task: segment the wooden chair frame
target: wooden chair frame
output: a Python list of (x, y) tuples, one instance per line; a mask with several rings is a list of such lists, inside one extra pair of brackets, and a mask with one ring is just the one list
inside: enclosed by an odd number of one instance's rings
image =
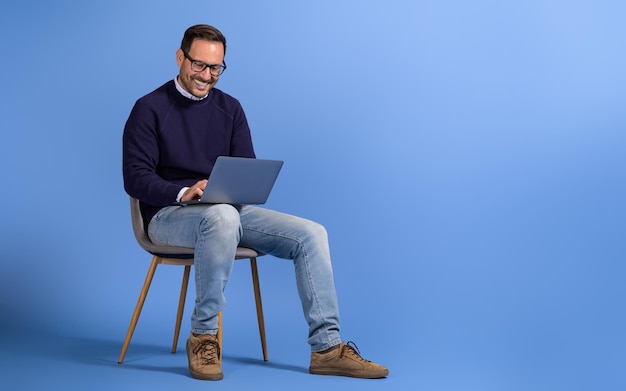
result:
[[(157, 267), (161, 264), (184, 266), (183, 275), (172, 346), (172, 353), (176, 352), (179, 338), (191, 267), (194, 263), (193, 254), (193, 249), (167, 246), (156, 246), (150, 242), (144, 230), (139, 210), (139, 201), (131, 197), (131, 215), (133, 222), (133, 229), (137, 240), (141, 247), (154, 255), (134, 310), (118, 361), (119, 365), (123, 362), (139, 318)], [(257, 264), (257, 257), (263, 255), (251, 249), (239, 247), (236, 253), (235, 260), (248, 259), (250, 260), (258, 323), (264, 361), (268, 361), (264, 320)], [(221, 347), (222, 345), (222, 314), (221, 311), (218, 315), (218, 332), (217, 337)]]

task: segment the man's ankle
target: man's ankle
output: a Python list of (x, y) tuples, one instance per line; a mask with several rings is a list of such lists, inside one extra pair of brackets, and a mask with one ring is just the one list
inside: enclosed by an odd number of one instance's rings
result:
[(321, 351), (315, 352), (319, 354), (324, 354), (328, 353), (337, 349), (341, 346), (341, 344), (337, 344), (327, 349)]

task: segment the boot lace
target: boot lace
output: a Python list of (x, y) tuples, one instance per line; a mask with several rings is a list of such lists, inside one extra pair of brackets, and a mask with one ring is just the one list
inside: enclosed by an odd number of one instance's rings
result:
[(200, 352), (200, 358), (205, 365), (210, 364), (217, 364), (221, 353), (219, 345), (217, 341), (209, 340), (202, 340), (193, 350), (194, 355)]
[(347, 343), (343, 345), (342, 350), (340, 356), (342, 358), (345, 356), (349, 356), (363, 362), (370, 362), (370, 361), (363, 358), (362, 357), (356, 344), (352, 341), (348, 341)]

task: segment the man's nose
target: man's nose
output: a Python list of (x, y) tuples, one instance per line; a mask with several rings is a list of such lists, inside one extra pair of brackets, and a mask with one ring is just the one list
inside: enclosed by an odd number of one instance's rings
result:
[(213, 79), (213, 75), (211, 74), (210, 67), (206, 67), (203, 71), (197, 73), (205, 80), (211, 80)]

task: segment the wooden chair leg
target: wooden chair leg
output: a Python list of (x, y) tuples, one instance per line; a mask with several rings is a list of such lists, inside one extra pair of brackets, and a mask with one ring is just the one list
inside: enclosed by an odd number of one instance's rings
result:
[(172, 345), (172, 353), (176, 353), (177, 348), (184, 309), (190, 273), (191, 265), (185, 265), (182, 282), (180, 295), (178, 309), (177, 313), (175, 326), (174, 337)]
[(223, 347), (222, 340), (223, 342), (222, 333), (223, 335), (222, 330), (223, 315), (221, 311), (218, 314), (218, 330), (216, 336), (217, 337), (221, 352), (222, 350), (223, 352)]
[(120, 356), (119, 357), (118, 362), (120, 365), (123, 361), (129, 345), (137, 323), (144, 303), (159, 261), (159, 257), (154, 256), (150, 266), (140, 294), (139, 298), (132, 316), (131, 320), (125, 339)]
[(266, 337), (262, 304), (259, 281), (257, 264), (256, 257), (252, 257), (250, 260), (252, 275), (255, 298), (256, 303), (257, 317), (262, 348), (264, 361), (268, 361), (268, 357), (266, 343)]

